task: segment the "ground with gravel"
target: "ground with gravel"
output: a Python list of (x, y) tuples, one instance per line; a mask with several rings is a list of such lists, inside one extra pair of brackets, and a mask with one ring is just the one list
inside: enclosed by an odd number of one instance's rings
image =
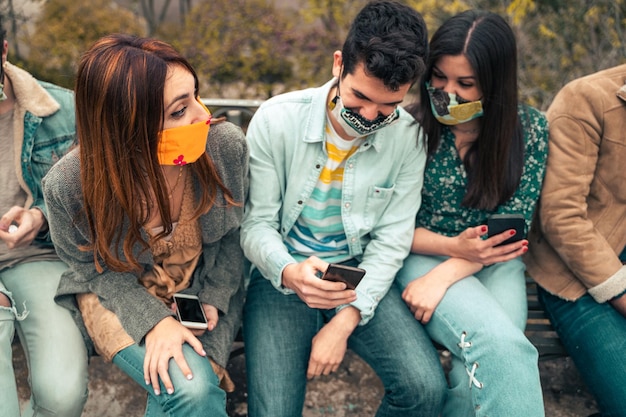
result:
[[(332, 376), (317, 378), (309, 383), (302, 417), (363, 417), (374, 416), (383, 392), (381, 383), (369, 367), (357, 356), (349, 351), (339, 370)], [(90, 373), (89, 394), (83, 417), (138, 417), (143, 415), (145, 404), (145, 392), (112, 364), (103, 362), (100, 357), (94, 357), (89, 368)], [(595, 403), (582, 382), (579, 375), (570, 358), (560, 358), (541, 361), (539, 365), (543, 389), (546, 417), (587, 417), (596, 412)], [(228, 395), (228, 412), (230, 417), (247, 417), (247, 411), (244, 355), (240, 355), (231, 360), (228, 369), (237, 386), (237, 391)], [(27, 382), (26, 364), (20, 345), (14, 342), (13, 351), (19, 389), (22, 401), (28, 398), (29, 392)], [(440, 358), (444, 367), (448, 367), (449, 357), (443, 351)]]

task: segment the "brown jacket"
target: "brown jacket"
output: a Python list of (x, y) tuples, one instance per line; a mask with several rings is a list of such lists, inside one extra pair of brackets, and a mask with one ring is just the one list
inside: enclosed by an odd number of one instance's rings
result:
[(547, 113), (550, 131), (549, 152), (546, 172), (537, 212), (529, 237), (529, 251), (524, 258), (530, 275), (544, 289), (565, 299), (574, 300), (588, 292), (597, 302), (605, 302), (626, 290), (626, 269), (618, 258), (626, 244), (626, 64), (573, 80), (558, 93)]

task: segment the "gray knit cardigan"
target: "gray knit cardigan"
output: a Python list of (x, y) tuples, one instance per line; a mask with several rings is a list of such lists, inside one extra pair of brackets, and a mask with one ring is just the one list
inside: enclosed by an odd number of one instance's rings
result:
[[(80, 222), (83, 199), (80, 178), (80, 162), (77, 148), (54, 165), (43, 181), (43, 191), (48, 210), (48, 219), (52, 240), (61, 259), (69, 265), (69, 269), (62, 275), (55, 300), (59, 304), (69, 309), (83, 334), (90, 355), (95, 353), (93, 344), (88, 335), (76, 303), (75, 294), (91, 292), (97, 294), (103, 306), (115, 313), (126, 331), (137, 344), (142, 343), (145, 336), (157, 323), (172, 313), (166, 305), (148, 293), (133, 273), (122, 273), (106, 270), (102, 274), (96, 271), (92, 253), (79, 250), (79, 246), (87, 244), (89, 235), (85, 220)], [(194, 273), (192, 283), (185, 293), (197, 294), (202, 302), (215, 306), (220, 314), (218, 325), (213, 331), (204, 333), (200, 338), (207, 354), (222, 366), (226, 366), (233, 340), (240, 326), (244, 296), (243, 275), (243, 255), (239, 241), (239, 231), (248, 184), (248, 150), (244, 135), (240, 128), (228, 122), (212, 125), (209, 134), (207, 150), (215, 165), (224, 184), (231, 192), (235, 201), (243, 203), (240, 207), (225, 207), (224, 196), (220, 192), (213, 208), (199, 219), (203, 244), (203, 254)], [(149, 251), (141, 251), (138, 244), (134, 253), (146, 271), (153, 267), (153, 259)]]

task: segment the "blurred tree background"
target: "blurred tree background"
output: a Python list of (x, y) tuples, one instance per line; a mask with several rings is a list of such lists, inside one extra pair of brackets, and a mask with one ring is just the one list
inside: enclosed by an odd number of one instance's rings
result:
[[(0, 0), (0, 7), (10, 39), (10, 60), (26, 68), (38, 77), (69, 87), (73, 86), (75, 70), (80, 54), (102, 35), (113, 32), (123, 32), (157, 37), (171, 43), (188, 58), (196, 68), (202, 81), (200, 93), (202, 97), (263, 99), (287, 90), (318, 85), (331, 78), (332, 52), (340, 48), (350, 21), (367, 0), (94, 0), (88, 2), (73, 0)], [(574, 78), (626, 62), (626, 0), (403, 0), (423, 14), (431, 34), (446, 18), (469, 8), (487, 9), (505, 16), (515, 31), (518, 41), (520, 72), (519, 86), (522, 99), (544, 111), (560, 87)]]

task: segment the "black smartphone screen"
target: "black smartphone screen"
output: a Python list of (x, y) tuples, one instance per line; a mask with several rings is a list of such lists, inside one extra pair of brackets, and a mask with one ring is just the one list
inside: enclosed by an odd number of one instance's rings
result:
[(206, 323), (203, 313), (201, 305), (199, 300), (195, 298), (191, 298), (175, 297), (175, 301), (180, 319), (180, 321), (191, 322)]
[(322, 277), (322, 279), (333, 281), (342, 282), (346, 283), (349, 289), (355, 289), (362, 279), (366, 272), (365, 270), (360, 268), (347, 266), (339, 264), (329, 264), (328, 268)]
[(488, 238), (508, 230), (513, 229), (517, 232), (508, 239), (496, 246), (504, 245), (518, 241), (525, 238), (525, 221), (523, 215), (519, 214), (501, 214), (497, 215), (493, 215), (488, 218)]

